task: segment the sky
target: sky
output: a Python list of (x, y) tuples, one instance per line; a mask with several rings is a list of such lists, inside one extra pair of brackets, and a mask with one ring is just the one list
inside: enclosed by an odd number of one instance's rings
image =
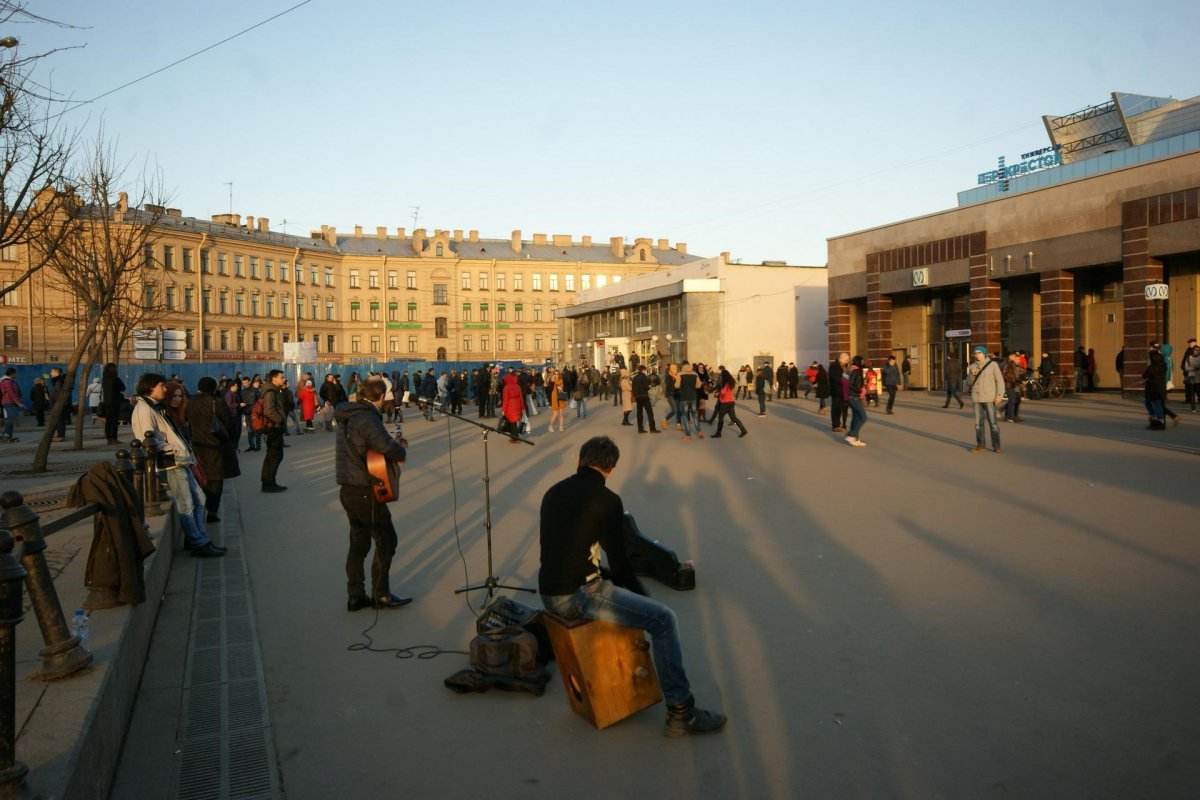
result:
[[(159, 170), (171, 205), (198, 219), (230, 211), (241, 214), (270, 218), (272, 230), (304, 235), (324, 224), (348, 233), (355, 225), (479, 231), (482, 238), (508, 239), (511, 233), (662, 239), (687, 243), (688, 252), (708, 257), (724, 252), (744, 263), (826, 264), (826, 238), (951, 208), (980, 172), (1049, 144), (1041, 116), (1065, 114), (1108, 101), (1113, 90), (1185, 99), (1200, 95), (1200, 57), (1193, 38), (1200, 27), (1200, 2), (1171, 0), (1146, 5), (1100, 0), (1001, 4), (742, 2), (445, 2), (434, 4), (341, 0), (211, 0), (206, 2), (31, 0), (28, 10), (75, 27), (11, 20), (0, 33), (20, 38), (22, 56), (62, 47), (40, 62), (36, 79), (63, 100), (54, 111), (86, 141), (102, 128), (133, 168), (149, 162)], [(283, 12), (278, 18), (135, 84), (87, 102)]]

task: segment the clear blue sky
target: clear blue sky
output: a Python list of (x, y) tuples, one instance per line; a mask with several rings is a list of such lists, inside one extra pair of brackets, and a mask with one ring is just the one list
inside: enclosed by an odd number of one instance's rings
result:
[[(1107, 0), (994, 4), (907, 3), (517, 2), (312, 2), (214, 50), (64, 116), (87, 134), (102, 120), (124, 158), (157, 162), (175, 206), (197, 218), (227, 211), (232, 180), (234, 212), (270, 217), (273, 229), (303, 234), (321, 225), (412, 228), (414, 205), (422, 228), (478, 229), (483, 237), (507, 238), (511, 232), (658, 238), (687, 242), (691, 253), (823, 265), (826, 237), (949, 208), (1002, 153), (1010, 158), (1048, 144), (1040, 115), (1064, 114), (1107, 100), (1112, 90), (1187, 98), (1200, 94), (1200, 2), (1180, 0), (1135, 5)], [(56, 46), (83, 45), (47, 58), (38, 79), (76, 100), (88, 100), (293, 6), (298, 0), (180, 2), (33, 2), (30, 10), (82, 27), (66, 31), (39, 24), (10, 25), (25, 54)]]

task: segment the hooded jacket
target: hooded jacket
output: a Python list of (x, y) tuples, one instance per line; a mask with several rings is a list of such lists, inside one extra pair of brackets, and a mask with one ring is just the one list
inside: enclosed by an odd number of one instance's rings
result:
[(381, 412), (369, 401), (362, 399), (353, 402), (346, 402), (336, 407), (334, 416), (338, 423), (335, 451), (335, 466), (336, 482), (342, 486), (371, 487), (374, 482), (366, 466), (367, 449), (373, 450), (384, 455), (389, 460), (403, 463), (406, 459), (406, 450), (386, 430)]

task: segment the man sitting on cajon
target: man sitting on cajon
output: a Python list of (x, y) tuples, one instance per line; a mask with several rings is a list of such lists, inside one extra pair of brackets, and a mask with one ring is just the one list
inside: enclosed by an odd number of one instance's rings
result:
[[(670, 608), (650, 598), (638, 578), (624, 545), (622, 500), (604, 484), (619, 460), (619, 448), (608, 436), (590, 438), (580, 449), (577, 473), (551, 487), (543, 498), (540, 514), (541, 565), (538, 584), (545, 608), (560, 617), (598, 619), (647, 631), (651, 635), (653, 658), (668, 709), (665, 735), (673, 737), (717, 732), (725, 725), (726, 715), (697, 708), (684, 670), (676, 616)], [(601, 548), (606, 555), (611, 578), (600, 574)]]

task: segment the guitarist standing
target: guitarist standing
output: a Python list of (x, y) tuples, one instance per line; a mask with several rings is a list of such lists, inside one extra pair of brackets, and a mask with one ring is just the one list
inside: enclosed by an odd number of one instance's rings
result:
[[(357, 401), (339, 404), (334, 415), (338, 422), (335, 450), (336, 481), (340, 486), (340, 500), (349, 520), (349, 548), (346, 563), (348, 597), (347, 608), (352, 612), (368, 607), (397, 608), (410, 603), (412, 599), (391, 594), (389, 580), (390, 568), (398, 540), (388, 505), (376, 501), (374, 489), (376, 481), (367, 468), (369, 451), (382, 455), (390, 468), (388, 477), (394, 482), (399, 476), (399, 466), (406, 460), (407, 440), (394, 440), (385, 429), (382, 412), (386, 388), (382, 379), (373, 376), (360, 386)], [(374, 541), (375, 553), (371, 569), (372, 591), (369, 596), (365, 591), (364, 561)]]

